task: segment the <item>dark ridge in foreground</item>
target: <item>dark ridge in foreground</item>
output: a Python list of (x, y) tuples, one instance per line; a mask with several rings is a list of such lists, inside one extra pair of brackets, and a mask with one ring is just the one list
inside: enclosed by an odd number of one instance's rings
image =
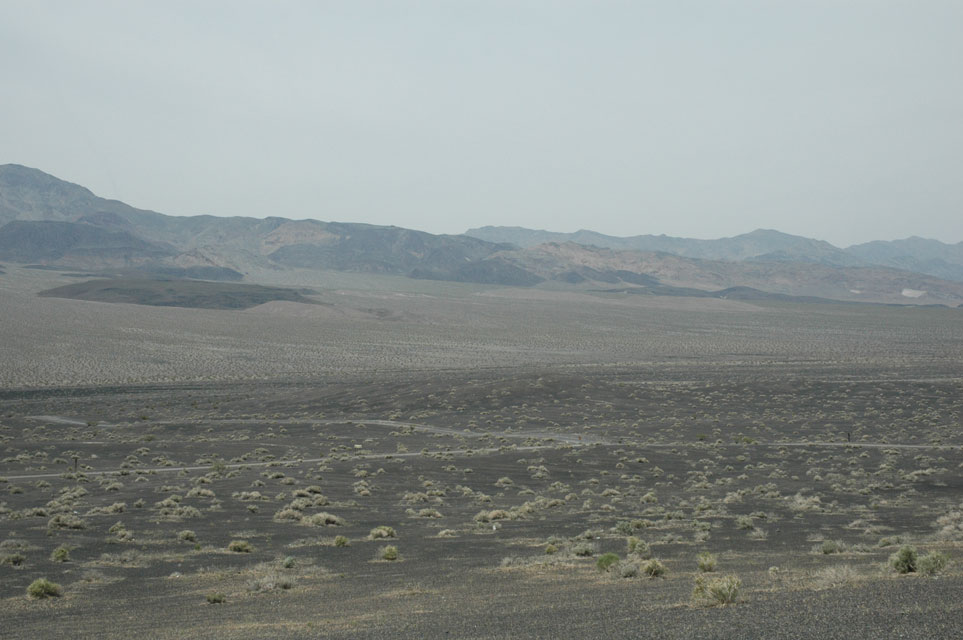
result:
[(310, 304), (319, 304), (303, 295), (316, 293), (303, 289), (299, 290), (258, 285), (184, 280), (123, 279), (119, 278), (85, 281), (39, 292), (39, 296), (66, 298), (100, 302), (211, 309), (245, 309), (273, 301), (286, 301)]

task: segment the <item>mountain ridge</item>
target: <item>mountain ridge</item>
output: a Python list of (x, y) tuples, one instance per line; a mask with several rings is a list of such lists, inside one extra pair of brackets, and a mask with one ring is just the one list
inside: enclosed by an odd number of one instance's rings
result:
[(583, 229), (572, 233), (566, 233), (529, 229), (522, 227), (486, 226), (467, 230), (465, 234), (476, 238), (510, 243), (521, 248), (529, 248), (548, 242), (571, 242), (605, 248), (663, 252), (687, 257), (731, 261), (791, 261), (849, 267), (866, 266), (883, 266), (963, 282), (963, 242), (954, 245), (914, 236), (903, 240), (884, 241), (878, 240), (839, 248), (828, 242), (761, 228), (739, 235), (715, 239), (694, 239), (662, 235), (611, 236)]
[[(850, 253), (825, 242), (765, 229), (718, 240), (699, 240), (661, 236), (612, 237), (587, 230), (566, 234), (512, 227), (485, 227), (457, 235), (437, 235), (401, 227), (276, 217), (171, 216), (98, 197), (87, 189), (22, 165), (0, 165), (0, 261), (115, 273), (130, 277), (170, 277), (240, 281), (291, 270), (347, 271), (405, 276), (412, 278), (513, 286), (566, 286), (593, 290), (627, 287), (653, 295), (696, 295), (688, 289), (712, 292), (747, 287), (771, 294), (872, 302), (957, 305), (963, 302), (963, 248), (917, 238), (894, 243), (866, 243)], [(947, 274), (947, 278), (905, 269), (905, 265), (926, 267)], [(891, 265), (872, 264), (877, 254)]]

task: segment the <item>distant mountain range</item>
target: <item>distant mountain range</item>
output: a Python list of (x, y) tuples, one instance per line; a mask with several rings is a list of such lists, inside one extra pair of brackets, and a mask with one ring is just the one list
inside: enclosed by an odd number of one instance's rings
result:
[(619, 293), (757, 298), (822, 298), (853, 301), (959, 305), (963, 302), (963, 243), (952, 245), (916, 238), (891, 242), (873, 242), (842, 249), (822, 241), (765, 230), (717, 240), (699, 240), (661, 236), (614, 237), (587, 231), (565, 234), (511, 227), (484, 227), (459, 235), (437, 235), (391, 226), (269, 218), (197, 216), (170, 216), (98, 197), (85, 188), (21, 165), (0, 165), (0, 261), (75, 270), (132, 278), (154, 277), (257, 281), (263, 273), (297, 269), (348, 271), (401, 275), (415, 278), (519, 286), (572, 287)]
[(848, 267), (883, 266), (926, 274), (941, 278), (963, 282), (963, 242), (953, 245), (917, 237), (893, 241), (875, 241), (840, 249), (828, 242), (762, 229), (729, 238), (706, 240), (654, 235), (619, 237), (583, 230), (572, 233), (561, 233), (514, 227), (487, 226), (468, 230), (465, 235), (493, 242), (510, 243), (522, 249), (548, 243), (572, 243), (603, 248), (649, 252), (660, 252), (692, 258), (729, 261), (796, 262)]

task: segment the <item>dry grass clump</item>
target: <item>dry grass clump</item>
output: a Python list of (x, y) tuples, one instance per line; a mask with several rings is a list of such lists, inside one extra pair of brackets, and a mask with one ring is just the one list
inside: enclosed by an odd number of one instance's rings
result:
[(393, 527), (385, 525), (379, 525), (379, 526), (372, 528), (369, 533), (369, 539), (373, 540), (380, 539), (392, 538), (396, 537), (396, 533)]
[(641, 566), (642, 572), (651, 578), (661, 577), (666, 574), (667, 570), (663, 563), (657, 559), (653, 558), (644, 562)]
[(254, 549), (253, 545), (249, 542), (245, 540), (233, 540), (227, 545), (227, 549), (232, 552), (239, 553), (251, 553)]
[(824, 540), (823, 542), (813, 547), (811, 552), (815, 553), (827, 555), (842, 553), (847, 549), (847, 545), (843, 542), (838, 540)]
[(480, 523), (487, 523), (500, 520), (507, 520), (512, 519), (512, 513), (503, 509), (496, 509), (494, 510), (484, 510), (477, 513), (473, 518), (474, 521)]
[(231, 497), (242, 502), (255, 501), (267, 501), (271, 499), (255, 490), (256, 491), (242, 491), (233, 493)]
[(255, 566), (252, 570), (254, 575), (247, 583), (248, 590), (255, 592), (262, 592), (291, 589), (294, 585), (294, 578), (289, 574), (284, 573), (283, 569), (292, 569), (295, 565), (295, 559), (291, 556), (274, 563), (262, 563)]
[(700, 572), (707, 573), (714, 572), (717, 567), (717, 557), (706, 550), (698, 555), (697, 560), (697, 565)]
[(300, 522), (313, 526), (343, 526), (347, 523), (342, 517), (326, 512), (322, 512), (304, 517)]
[(936, 535), (940, 540), (963, 540), (963, 503), (960, 508), (951, 511), (937, 519), (935, 524), (939, 529)]
[(853, 585), (860, 579), (860, 575), (853, 566), (846, 564), (826, 567), (817, 571), (813, 576), (813, 583), (816, 589), (827, 589)]
[(645, 560), (652, 558), (652, 552), (650, 546), (644, 541), (634, 536), (629, 536), (626, 541), (628, 553), (636, 558)]
[(118, 541), (129, 541), (133, 540), (133, 533), (127, 529), (126, 525), (119, 521), (118, 521), (108, 529), (108, 533), (113, 534)]
[(202, 514), (196, 507), (180, 504), (182, 500), (181, 496), (175, 494), (155, 503), (154, 508), (158, 515), (169, 519), (176, 520), (188, 518), (199, 518)]
[(298, 510), (290, 508), (285, 508), (275, 513), (273, 519), (278, 522), (287, 521), (292, 521), (299, 522), (304, 518), (304, 514)]
[(22, 553), (17, 552), (13, 553), (0, 555), (0, 565), (9, 565), (18, 568), (22, 567), (27, 559)]
[(797, 493), (791, 497), (787, 498), (788, 506), (792, 511), (799, 512), (809, 512), (821, 510), (823, 506), (819, 496), (805, 496), (800, 493)]
[(738, 602), (742, 582), (736, 575), (727, 575), (716, 578), (710, 578), (704, 575), (698, 575), (695, 580), (695, 585), (693, 591), (693, 598), (697, 603), (707, 606), (724, 606)]
[(47, 527), (49, 529), (68, 529), (81, 530), (85, 529), (87, 525), (85, 521), (79, 517), (72, 514), (58, 514), (49, 519)]
[(93, 508), (87, 511), (85, 515), (89, 516), (108, 515), (116, 514), (125, 512), (127, 507), (126, 503), (121, 502), (117, 502), (107, 506)]

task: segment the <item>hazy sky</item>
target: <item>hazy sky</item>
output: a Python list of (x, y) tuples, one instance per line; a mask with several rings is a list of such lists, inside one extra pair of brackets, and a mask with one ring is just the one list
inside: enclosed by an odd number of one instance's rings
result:
[(479, 225), (517, 225), (563, 231), (585, 228), (616, 235), (651, 233), (709, 238), (734, 235), (762, 227), (829, 240), (837, 245), (918, 235), (954, 243), (963, 238), (963, 0), (672, 0), (621, 2), (510, 1), (180, 2), (0, 0), (0, 161), (29, 165), (136, 206), (166, 213), (295, 217), (388, 224), (453, 234)]

